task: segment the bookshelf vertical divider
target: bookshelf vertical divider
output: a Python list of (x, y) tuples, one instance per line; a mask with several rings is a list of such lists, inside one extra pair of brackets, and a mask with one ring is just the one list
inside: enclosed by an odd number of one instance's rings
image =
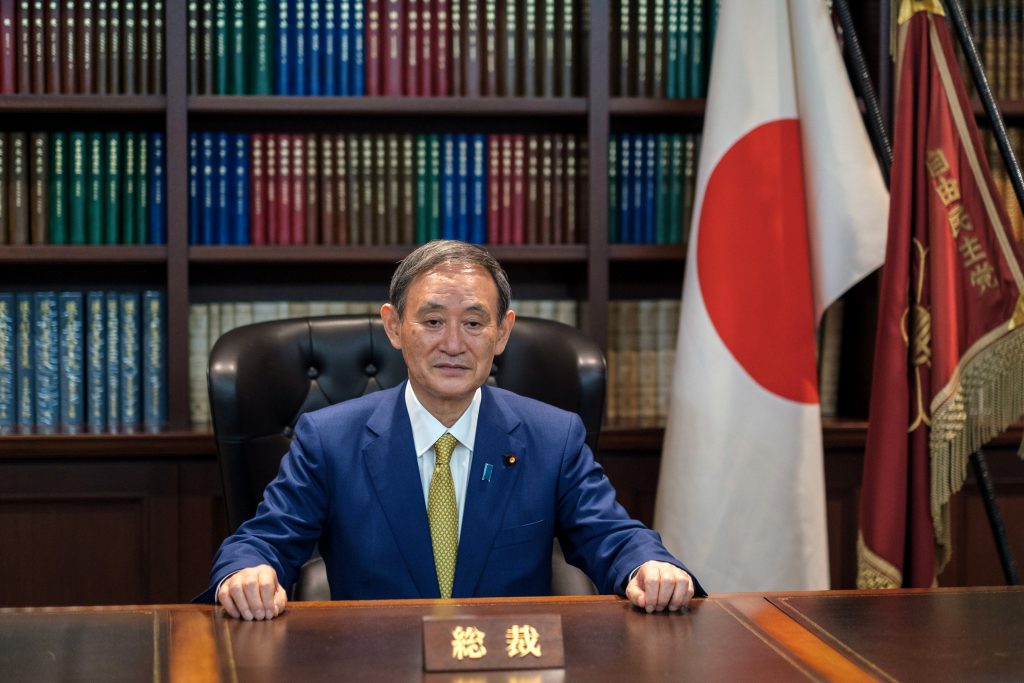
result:
[(589, 334), (598, 341), (607, 354), (609, 339), (608, 331), (609, 265), (607, 200), (608, 184), (609, 96), (610, 3), (606, 0), (593, 0), (591, 4), (587, 62), (588, 66), (585, 95), (588, 104), (587, 125), (588, 152), (587, 225), (586, 229), (589, 317), (590, 325)]

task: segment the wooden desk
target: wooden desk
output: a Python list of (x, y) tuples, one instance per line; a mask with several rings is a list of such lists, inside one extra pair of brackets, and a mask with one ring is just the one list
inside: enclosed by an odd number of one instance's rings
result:
[[(211, 607), (190, 605), (86, 608), (0, 609), (0, 677), (6, 680), (209, 681), (430, 680), (435, 681), (526, 681), (767, 680), (1012, 680), (1024, 676), (1024, 588), (919, 591), (752, 594), (724, 594), (694, 602), (689, 613), (645, 615), (615, 597), (292, 603), (284, 616), (268, 623), (232, 620)], [(562, 670), (425, 675), (422, 671), (421, 616), (434, 616), (556, 613), (562, 616), (566, 668)]]

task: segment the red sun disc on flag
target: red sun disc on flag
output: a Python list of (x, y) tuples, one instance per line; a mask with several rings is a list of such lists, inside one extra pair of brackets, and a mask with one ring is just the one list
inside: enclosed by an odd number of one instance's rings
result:
[(732, 355), (758, 384), (781, 397), (804, 403), (818, 403), (816, 372), (812, 291), (799, 124), (794, 118), (769, 122), (750, 131), (727, 151), (709, 177), (701, 211), (697, 248), (697, 272), (705, 304), (713, 325)]

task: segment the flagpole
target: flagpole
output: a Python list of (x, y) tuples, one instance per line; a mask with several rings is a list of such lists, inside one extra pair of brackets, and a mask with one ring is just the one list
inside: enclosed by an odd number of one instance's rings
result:
[(854, 87), (864, 102), (867, 114), (866, 123), (876, 154), (880, 159), (882, 173), (887, 188), (890, 181), (890, 172), (892, 164), (892, 148), (877, 96), (871, 81), (868, 68), (846, 0), (834, 0), (833, 5), (841, 25), (848, 58), (847, 69), (852, 79)]

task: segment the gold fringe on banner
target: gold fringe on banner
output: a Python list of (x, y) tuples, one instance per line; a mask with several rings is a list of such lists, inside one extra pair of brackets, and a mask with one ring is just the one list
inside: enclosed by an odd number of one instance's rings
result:
[(857, 547), (857, 554), (858, 562), (856, 586), (860, 589), (887, 589), (898, 588), (902, 586), (902, 572), (896, 567), (871, 551), (864, 542), (862, 534), (858, 532)]

